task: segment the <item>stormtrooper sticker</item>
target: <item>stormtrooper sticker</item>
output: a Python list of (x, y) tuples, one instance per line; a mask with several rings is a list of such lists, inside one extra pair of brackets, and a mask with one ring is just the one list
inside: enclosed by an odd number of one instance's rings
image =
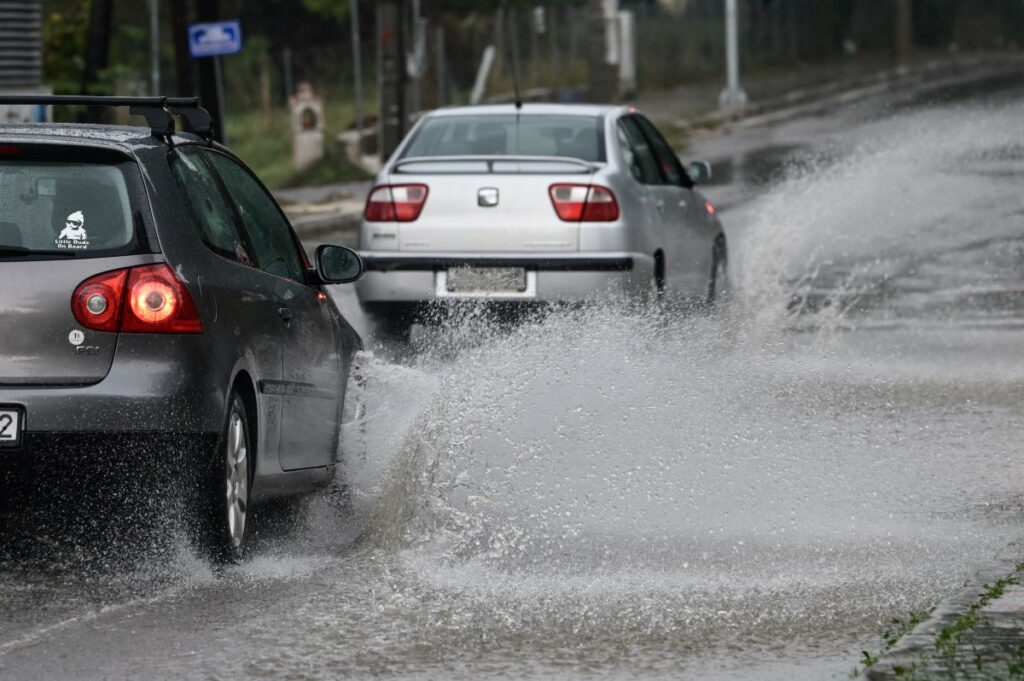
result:
[(58, 249), (86, 249), (89, 245), (88, 236), (84, 227), (85, 221), (84, 214), (80, 211), (76, 211), (67, 216), (65, 223), (65, 227), (54, 241)]

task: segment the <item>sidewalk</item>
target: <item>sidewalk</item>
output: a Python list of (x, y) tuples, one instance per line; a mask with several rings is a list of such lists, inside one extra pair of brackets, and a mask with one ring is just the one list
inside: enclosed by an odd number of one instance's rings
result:
[(283, 208), (298, 236), (304, 241), (330, 236), (339, 244), (355, 247), (359, 221), (371, 183), (367, 182), (356, 182), (278, 190), (273, 194)]

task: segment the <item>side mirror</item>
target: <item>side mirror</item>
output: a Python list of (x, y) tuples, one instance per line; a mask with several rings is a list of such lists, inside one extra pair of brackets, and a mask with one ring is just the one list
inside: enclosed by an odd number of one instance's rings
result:
[(364, 265), (359, 255), (353, 250), (346, 247), (334, 245), (320, 245), (315, 252), (315, 260), (317, 275), (322, 282), (328, 284), (336, 284), (353, 282), (360, 278), (364, 270)]
[(695, 184), (707, 184), (712, 178), (712, 172), (710, 163), (703, 161), (697, 161), (689, 164), (687, 169), (688, 173)]

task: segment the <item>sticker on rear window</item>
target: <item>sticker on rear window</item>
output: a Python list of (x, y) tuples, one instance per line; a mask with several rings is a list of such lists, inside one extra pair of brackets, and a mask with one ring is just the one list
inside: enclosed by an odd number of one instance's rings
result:
[(75, 211), (67, 216), (64, 228), (55, 240), (55, 244), (58, 249), (85, 249), (89, 247), (88, 235), (85, 229), (85, 218), (82, 211)]

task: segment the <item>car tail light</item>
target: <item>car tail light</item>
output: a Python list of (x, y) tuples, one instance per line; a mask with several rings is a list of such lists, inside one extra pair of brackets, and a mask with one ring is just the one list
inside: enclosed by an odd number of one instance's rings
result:
[(715, 207), (710, 202), (706, 202), (705, 205), (706, 212), (710, 215), (714, 215), (716, 211)]
[(572, 222), (599, 222), (614, 221), (619, 218), (619, 209), (616, 198), (610, 189), (596, 185), (556, 184), (549, 188), (550, 197), (555, 210), (561, 220)]
[(72, 299), (72, 312), (77, 321), (86, 328), (99, 331), (117, 332), (119, 325), (125, 283), (128, 273), (127, 268), (97, 275), (81, 283), (74, 292)]
[(126, 301), (120, 330), (126, 332), (159, 333), (200, 333), (202, 328), (198, 313), (189, 293), (167, 264), (131, 268), (128, 281)]
[(202, 323), (189, 293), (167, 264), (156, 264), (113, 271), (93, 277), (80, 284), (72, 297), (72, 312), (81, 325), (94, 330), (133, 333), (202, 333)]
[(388, 221), (411, 222), (417, 220), (425, 204), (429, 191), (428, 186), (421, 184), (408, 184), (406, 185), (383, 185), (375, 188), (369, 195), (364, 212), (364, 217), (367, 221), (376, 222)]

